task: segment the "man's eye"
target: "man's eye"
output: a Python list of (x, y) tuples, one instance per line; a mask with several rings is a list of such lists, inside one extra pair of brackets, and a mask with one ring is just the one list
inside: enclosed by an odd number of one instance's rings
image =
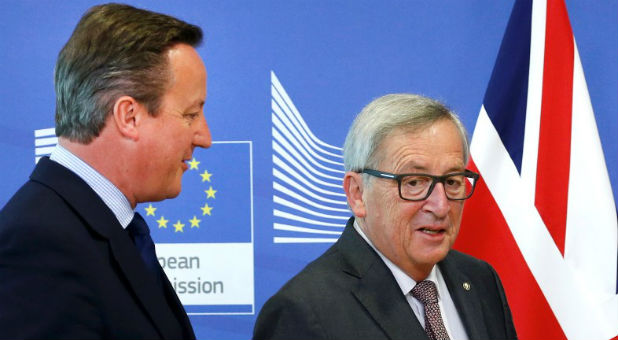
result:
[(413, 177), (405, 178), (404, 183), (409, 186), (414, 187), (426, 185), (427, 183), (431, 181), (430, 179), (425, 177), (419, 176), (415, 176)]

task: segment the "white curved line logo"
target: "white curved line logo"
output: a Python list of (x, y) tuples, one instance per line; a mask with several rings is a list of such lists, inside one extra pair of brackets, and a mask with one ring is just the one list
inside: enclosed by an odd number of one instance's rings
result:
[(347, 206), (342, 184), (344, 170), (341, 147), (334, 146), (324, 142), (315, 136), (311, 131), (274, 73), (271, 70), (272, 118), (273, 176), (273, 213), (274, 243), (331, 243), (337, 240), (351, 214)]

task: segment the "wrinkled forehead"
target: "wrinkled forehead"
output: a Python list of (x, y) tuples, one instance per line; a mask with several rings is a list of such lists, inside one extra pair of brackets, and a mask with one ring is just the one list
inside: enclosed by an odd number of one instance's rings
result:
[(442, 119), (440, 120), (420, 125), (398, 127), (392, 130), (382, 138), (374, 153), (374, 164), (380, 164), (385, 161), (395, 161), (411, 152), (421, 152), (431, 156), (439, 157), (448, 154), (451, 158), (455, 155), (463, 167), (465, 165), (466, 157), (465, 146), (466, 148), (465, 137), (455, 123), (448, 119)]

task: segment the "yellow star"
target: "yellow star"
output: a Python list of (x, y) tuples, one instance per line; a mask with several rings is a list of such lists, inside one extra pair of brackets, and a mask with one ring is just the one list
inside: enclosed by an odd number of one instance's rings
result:
[(175, 230), (175, 232), (181, 232), (185, 231), (183, 229), (185, 225), (183, 224), (178, 220), (173, 226), (174, 226)]
[(212, 175), (211, 173), (210, 173), (206, 170), (201, 174), (202, 178), (202, 182), (207, 181), (211, 181), (210, 179)]
[(153, 207), (152, 204), (149, 204), (149, 206), (145, 208), (146, 214), (148, 216), (155, 216), (155, 212), (157, 208)]
[(198, 161), (194, 158), (189, 162), (188, 163), (190, 166), (190, 170), (192, 169), (196, 169), (197, 171), (198, 167), (198, 166), (200, 162)]
[(159, 229), (160, 228), (167, 228), (167, 222), (169, 222), (169, 220), (166, 220), (162, 215), (161, 218), (157, 220)]
[(211, 210), (212, 212), (213, 207), (211, 207), (207, 204), (209, 203), (204, 203), (206, 204), (202, 207), (201, 208), (203, 212), (203, 215), (207, 215), (206, 214), (210, 216), (211, 214)]
[(215, 193), (218, 192), (211, 187), (213, 186), (210, 186), (208, 190), (205, 190), (206, 195), (207, 193), (207, 198), (215, 198)]
[(196, 218), (195, 214), (194, 217), (190, 220), (189, 221), (191, 224), (191, 228), (195, 227), (199, 228), (199, 222), (201, 222), (201, 220)]

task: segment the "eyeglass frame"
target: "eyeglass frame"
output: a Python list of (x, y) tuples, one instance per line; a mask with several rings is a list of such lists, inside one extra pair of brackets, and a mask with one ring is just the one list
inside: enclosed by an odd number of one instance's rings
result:
[[(438, 182), (444, 185), (446, 179), (453, 176), (462, 175), (467, 178), (473, 178), (474, 180), (470, 193), (465, 198), (450, 198), (445, 190), (445, 195), (448, 200), (457, 201), (462, 201), (471, 197), (474, 192), (477, 182), (481, 175), (468, 169), (462, 172), (449, 173), (441, 176), (437, 176), (423, 173), (412, 173), (396, 174), (367, 168), (365, 168), (356, 172), (366, 174), (379, 178), (390, 179), (397, 181), (399, 194), (400, 198), (407, 201), (421, 201), (425, 200), (430, 196)], [(429, 187), (426, 196), (421, 199), (414, 199), (404, 198), (401, 192), (401, 183), (403, 178), (408, 176), (423, 176), (431, 178), (432, 182)]]

